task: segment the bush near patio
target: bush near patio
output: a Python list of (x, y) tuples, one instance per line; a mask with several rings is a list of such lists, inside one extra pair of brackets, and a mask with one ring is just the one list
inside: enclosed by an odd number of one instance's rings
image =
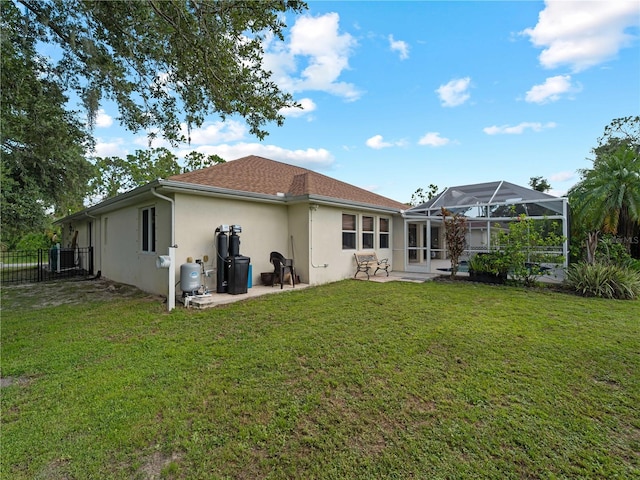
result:
[(507, 278), (509, 270), (509, 260), (505, 253), (497, 250), (495, 251), (478, 253), (469, 259), (469, 275), (472, 280), (488, 283), (497, 283), (504, 284)]
[(553, 270), (543, 264), (559, 267), (564, 262), (564, 257), (554, 250), (564, 243), (564, 237), (557, 233), (558, 227), (557, 223), (545, 220), (536, 222), (522, 213), (515, 221), (510, 222), (506, 230), (496, 225), (497, 233), (493, 234), (492, 250), (488, 252), (480, 252), (471, 257), (469, 264), (470, 276), (474, 278), (488, 278), (490, 282), (499, 283), (504, 283), (508, 276), (517, 283), (527, 286), (534, 286), (539, 276), (550, 275)]
[(542, 221), (535, 222), (522, 213), (515, 221), (510, 222), (507, 231), (502, 230), (498, 231), (497, 248), (505, 255), (510, 277), (516, 281), (527, 286), (534, 286), (538, 277), (550, 274), (551, 270), (544, 268), (543, 264), (550, 264), (557, 267), (563, 263), (564, 257), (554, 250), (564, 243), (564, 236), (557, 234), (558, 226), (556, 222)]
[(1, 472), (15, 480), (39, 478), (177, 478), (200, 479), (247, 478), (430, 478), (481, 478), (492, 479), (559, 478), (638, 478), (640, 379), (640, 326), (635, 302), (613, 302), (537, 289), (508, 288), (460, 282), (386, 283), (345, 281), (243, 302), (207, 311), (174, 310), (169, 315), (159, 301), (142, 297), (43, 308), (35, 304), (39, 297), (19, 288), (2, 288), (2, 417)]

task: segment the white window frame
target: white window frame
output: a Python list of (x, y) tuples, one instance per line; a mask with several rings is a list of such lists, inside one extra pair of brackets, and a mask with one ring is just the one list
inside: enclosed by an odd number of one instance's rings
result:
[[(341, 237), (342, 245), (342, 250), (357, 250), (358, 234), (357, 236), (358, 214), (346, 213), (342, 213), (341, 220), (342, 218), (342, 233)], [(345, 229), (345, 216), (353, 217), (353, 225), (354, 229)], [(353, 238), (353, 246), (346, 245), (345, 239), (345, 235), (349, 235), (349, 238)]]
[[(375, 249), (375, 239), (376, 217), (372, 215), (361, 215), (361, 245), (363, 250), (366, 249), (370, 250)], [(366, 219), (370, 219), (370, 230), (368, 225), (365, 225), (365, 218)], [(370, 245), (366, 239), (370, 239)], [(368, 224), (369, 221), (366, 222)]]
[[(390, 228), (391, 222), (388, 217), (378, 217), (379, 235), (378, 234), (379, 240), (379, 248), (390, 248)], [(386, 221), (386, 231), (383, 231), (382, 226), (382, 221)], [(383, 246), (383, 242), (382, 240), (384, 236), (386, 239), (386, 246)]]

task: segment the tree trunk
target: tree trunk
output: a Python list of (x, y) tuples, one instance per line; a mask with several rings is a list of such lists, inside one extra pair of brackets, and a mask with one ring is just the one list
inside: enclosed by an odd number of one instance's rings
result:
[(595, 264), (595, 255), (598, 242), (598, 238), (599, 232), (597, 231), (592, 231), (587, 234), (586, 246), (587, 248), (587, 263), (591, 264)]
[(618, 234), (621, 238), (621, 241), (625, 248), (627, 253), (631, 253), (631, 244), (634, 239), (633, 237), (635, 229), (635, 222), (631, 220), (628, 206), (625, 205), (621, 208), (619, 216), (618, 227)]

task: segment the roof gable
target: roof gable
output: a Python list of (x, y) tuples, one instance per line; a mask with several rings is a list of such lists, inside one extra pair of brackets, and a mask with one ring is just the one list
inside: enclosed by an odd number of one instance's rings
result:
[(227, 189), (239, 191), (270, 195), (276, 195), (280, 193), (295, 197), (302, 196), (320, 196), (340, 200), (400, 210), (406, 208), (404, 204), (307, 169), (283, 163), (257, 156), (249, 156), (219, 164), (203, 169), (172, 176), (168, 180)]

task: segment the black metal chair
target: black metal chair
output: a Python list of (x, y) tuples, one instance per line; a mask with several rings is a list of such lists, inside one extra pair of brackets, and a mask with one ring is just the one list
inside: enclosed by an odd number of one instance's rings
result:
[(278, 252), (271, 252), (270, 257), (270, 261), (274, 266), (274, 280), (273, 278), (272, 287), (275, 282), (277, 277), (281, 286), (281, 290), (283, 287), (284, 280), (286, 272), (290, 273), (292, 287), (295, 287), (295, 277), (296, 279), (295, 268), (293, 263), (293, 259), (286, 259), (283, 255)]

